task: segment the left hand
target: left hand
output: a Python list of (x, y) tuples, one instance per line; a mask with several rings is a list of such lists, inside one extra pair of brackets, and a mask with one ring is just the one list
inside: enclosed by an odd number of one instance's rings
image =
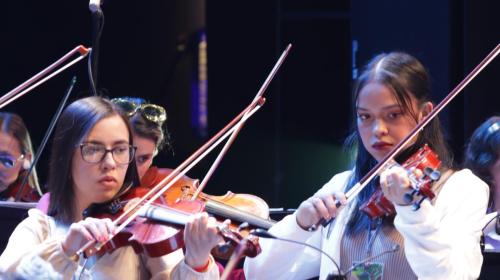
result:
[(209, 261), (210, 251), (223, 240), (219, 233), (216, 220), (212, 217), (208, 217), (208, 213), (198, 213), (190, 217), (190, 221), (186, 223), (184, 233), (185, 249), (186, 247), (185, 257), (185, 261), (190, 267), (195, 268), (203, 267)]
[[(409, 203), (404, 200), (404, 195), (412, 190), (408, 173), (408, 171), (402, 167), (398, 166), (395, 166), (390, 168), (383, 171), (380, 175), (380, 185), (385, 197), (391, 201), (395, 204), (400, 205), (408, 205)], [(419, 170), (412, 170), (417, 178), (421, 175)]]

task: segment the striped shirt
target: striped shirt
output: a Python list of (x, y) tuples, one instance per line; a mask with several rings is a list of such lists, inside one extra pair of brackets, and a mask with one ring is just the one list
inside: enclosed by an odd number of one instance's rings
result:
[[(375, 229), (368, 230), (355, 234), (345, 234), (342, 238), (340, 256), (340, 263), (341, 271), (345, 272), (349, 270), (353, 264), (357, 263), (369, 257), (375, 256), (385, 251), (389, 251), (397, 245), (400, 246), (398, 251), (384, 254), (371, 260), (370, 263), (378, 263), (383, 265), (383, 271), (381, 277), (372, 279), (418, 279), (412, 270), (404, 254), (404, 241), (401, 235), (392, 224), (383, 223)], [(351, 272), (347, 279), (357, 279)]]

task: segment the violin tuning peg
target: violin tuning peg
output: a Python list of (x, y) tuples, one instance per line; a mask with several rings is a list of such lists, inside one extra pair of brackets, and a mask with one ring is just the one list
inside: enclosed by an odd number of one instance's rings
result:
[(249, 228), (250, 226), (248, 222), (244, 222), (238, 226), (237, 231), (239, 232), (244, 229)]
[(414, 195), (418, 192), (416, 189), (413, 189), (412, 191), (405, 194), (403, 198), (406, 203), (412, 203), (414, 199)]
[(441, 173), (437, 170), (435, 170), (429, 167), (425, 167), (424, 170), (424, 174), (432, 180), (432, 181), (436, 181), (440, 179)]
[(441, 173), (439, 171), (435, 170), (434, 170), (430, 176), (429, 176), (432, 181), (438, 181), (440, 179), (441, 175)]
[(413, 204), (412, 209), (413, 211), (417, 211), (419, 208), (420, 210), (421, 204), (426, 198), (424, 195), (423, 197), (421, 197), (418, 201)]

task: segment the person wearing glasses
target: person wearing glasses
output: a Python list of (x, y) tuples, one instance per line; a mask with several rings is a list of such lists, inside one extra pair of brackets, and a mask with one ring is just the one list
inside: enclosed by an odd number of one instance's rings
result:
[(101, 256), (95, 255), (86, 259), (76, 253), (89, 241), (105, 241), (115, 232), (116, 227), (111, 220), (85, 217), (84, 211), (94, 205), (108, 202), (138, 184), (137, 172), (134, 159), (135, 151), (132, 135), (128, 120), (116, 106), (108, 100), (100, 97), (89, 97), (75, 101), (66, 108), (59, 119), (54, 135), (48, 175), (48, 186), (50, 197), (47, 214), (38, 209), (29, 209), (29, 217), (20, 223), (11, 235), (6, 249), (0, 257), (0, 269), (5, 272), (14, 272), (23, 259), (37, 255), (51, 264), (56, 272), (60, 273), (65, 279), (218, 279), (219, 275), (210, 253), (211, 249), (221, 241), (213, 220), (204, 213), (193, 215), (184, 230), (185, 254), (181, 249), (164, 256), (153, 258), (136, 254), (131, 246), (120, 247)]
[(485, 238), (485, 249), (500, 252), (500, 219), (494, 219), (500, 211), (500, 116), (493, 116), (481, 124), (473, 133), (467, 146), (465, 154), (464, 167), (470, 169), (479, 177), (488, 184), (490, 192), (490, 197), (488, 210), (489, 214), (485, 218), (486, 225), (484, 230)]
[[(41, 192), (36, 171), (33, 167), (27, 179), (25, 178), (30, 167), (33, 155), (33, 149), (29, 133), (21, 117), (16, 114), (7, 112), (0, 112), (0, 200), (13, 201), (18, 196), (18, 192), (23, 191), (19, 196), (21, 201), (30, 202), (36, 202), (40, 198)], [(22, 188), (20, 187), (24, 180), (25, 186)]]
[[(122, 109), (125, 115), (128, 116), (132, 131), (134, 144), (137, 148), (135, 156), (135, 161), (137, 166), (139, 177), (142, 179), (152, 176), (156, 176), (157, 172), (156, 167), (152, 165), (154, 157), (165, 147), (173, 151), (170, 141), (170, 136), (168, 132), (166, 123), (167, 115), (165, 108), (156, 104), (148, 103), (145, 99), (134, 97), (118, 97), (110, 100)], [(242, 269), (234, 269), (231, 273), (228, 279), (244, 279), (244, 277)], [(219, 262), (216, 262), (220, 272), (222, 273), (224, 268)]]

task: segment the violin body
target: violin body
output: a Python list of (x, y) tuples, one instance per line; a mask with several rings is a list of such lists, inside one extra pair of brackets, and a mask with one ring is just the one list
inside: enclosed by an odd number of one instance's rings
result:
[[(25, 202), (37, 202), (40, 198), (40, 197), (36, 191), (28, 184), (26, 184), (23, 189), (23, 191), (20, 196), (20, 201)], [(0, 197), (7, 200), (14, 199), (21, 188), (21, 183), (13, 183), (15, 184), (11, 185), (4, 191), (0, 194)]]
[[(230, 192), (223, 196), (213, 196), (202, 194), (199, 199), (190, 200), (198, 185), (198, 180), (183, 176), (155, 201), (151, 205), (141, 217), (137, 217), (110, 240), (99, 248), (99, 254), (110, 252), (122, 246), (132, 246), (136, 253), (142, 253), (152, 257), (159, 257), (184, 247), (183, 228), (189, 216), (195, 213), (207, 211), (208, 205), (214, 209), (215, 214), (227, 218), (231, 218), (224, 212), (234, 207), (223, 204), (229, 202), (240, 203), (252, 195), (237, 195)], [(92, 206), (85, 210), (84, 217), (108, 218), (112, 220), (123, 215), (127, 208), (134, 200), (145, 196), (153, 187), (164, 179), (173, 170), (151, 167), (141, 180), (141, 186), (132, 188), (109, 203)], [(246, 237), (248, 241), (244, 250), (248, 256), (256, 256), (260, 251), (257, 237), (251, 236), (246, 232), (242, 235), (236, 224), (220, 226), (219, 230), (221, 235), (227, 242), (223, 248), (217, 248), (213, 251), (216, 256), (222, 258), (228, 258), (236, 245)], [(85, 251), (86, 257), (95, 254), (96, 247)], [(239, 218), (252, 220), (252, 214), (247, 213), (247, 217)], [(257, 203), (266, 203), (258, 197)]]
[[(108, 242), (100, 249), (100, 253), (111, 252), (116, 249), (125, 246), (132, 246), (134, 250), (137, 254), (144, 254), (150, 257), (159, 257), (184, 247), (183, 230), (182, 228), (173, 227), (170, 225), (149, 220), (145, 218), (138, 217), (123, 230), (118, 233), (112, 238), (112, 242)], [(176, 211), (180, 212), (187, 216), (204, 210), (203, 204), (198, 201), (181, 201), (175, 204)], [(124, 197), (120, 198), (122, 202), (126, 202), (136, 198), (148, 190), (138, 187), (127, 193)], [(115, 216), (123, 213), (123, 209), (113, 214), (107, 213), (95, 216), (98, 218), (108, 218), (113, 219)], [(160, 203), (154, 203), (155, 207), (166, 207)]]
[[(418, 209), (420, 207), (420, 203), (427, 198), (432, 199), (436, 196), (435, 195), (431, 188), (432, 188), (432, 183), (438, 180), (440, 176), (438, 170), (441, 164), (437, 154), (426, 144), (402, 164), (402, 167), (408, 170), (413, 168), (418, 169), (423, 172), (423, 177), (418, 179), (412, 174), (409, 175), (411, 186), (414, 189), (409, 193), (405, 195), (405, 199), (408, 203), (412, 203), (416, 195), (421, 196), (419, 200), (414, 204), (414, 208)], [(390, 216), (395, 214), (395, 209), (393, 203), (385, 197), (381, 189), (378, 187), (369, 200), (360, 206), (360, 210), (364, 212), (372, 219), (374, 219), (385, 216)]]
[[(269, 219), (269, 207), (265, 201), (256, 196), (248, 194), (235, 194), (229, 191), (225, 194), (220, 196), (209, 195), (204, 193), (199, 194), (199, 199), (205, 203), (205, 211), (221, 218), (227, 218), (233, 221), (243, 222), (247, 222), (252, 226), (264, 229), (268, 229), (275, 223)], [(180, 201), (187, 200), (191, 200), (199, 184), (199, 180), (183, 176), (166, 191), (160, 199), (164, 204), (170, 206)], [(164, 168), (151, 167), (144, 175), (141, 180), (141, 186), (146, 190), (154, 186), (172, 172), (172, 169)], [(238, 227), (236, 224), (234, 227)]]
[[(220, 220), (230, 219), (231, 221), (229, 228), (235, 232), (238, 231), (242, 238), (249, 238), (253, 244), (258, 245), (258, 238), (249, 235), (250, 230), (257, 227), (258, 228), (268, 229), (275, 223), (269, 219), (269, 208), (266, 202), (260, 198), (249, 194), (236, 194), (229, 191), (225, 194), (220, 196), (209, 195), (201, 192), (197, 200), (204, 202), (205, 207), (204, 210), (213, 215)], [(165, 205), (174, 206), (184, 201), (191, 201), (191, 200), (199, 185), (199, 180), (183, 176), (166, 191), (160, 199)], [(171, 173), (173, 169), (152, 167), (144, 174), (141, 180), (141, 185), (146, 189), (151, 188)], [(225, 247), (217, 247), (211, 252), (217, 257), (223, 259), (228, 259), (233, 251), (233, 247), (223, 246)], [(241, 223), (248, 223), (251, 227), (240, 228)]]

